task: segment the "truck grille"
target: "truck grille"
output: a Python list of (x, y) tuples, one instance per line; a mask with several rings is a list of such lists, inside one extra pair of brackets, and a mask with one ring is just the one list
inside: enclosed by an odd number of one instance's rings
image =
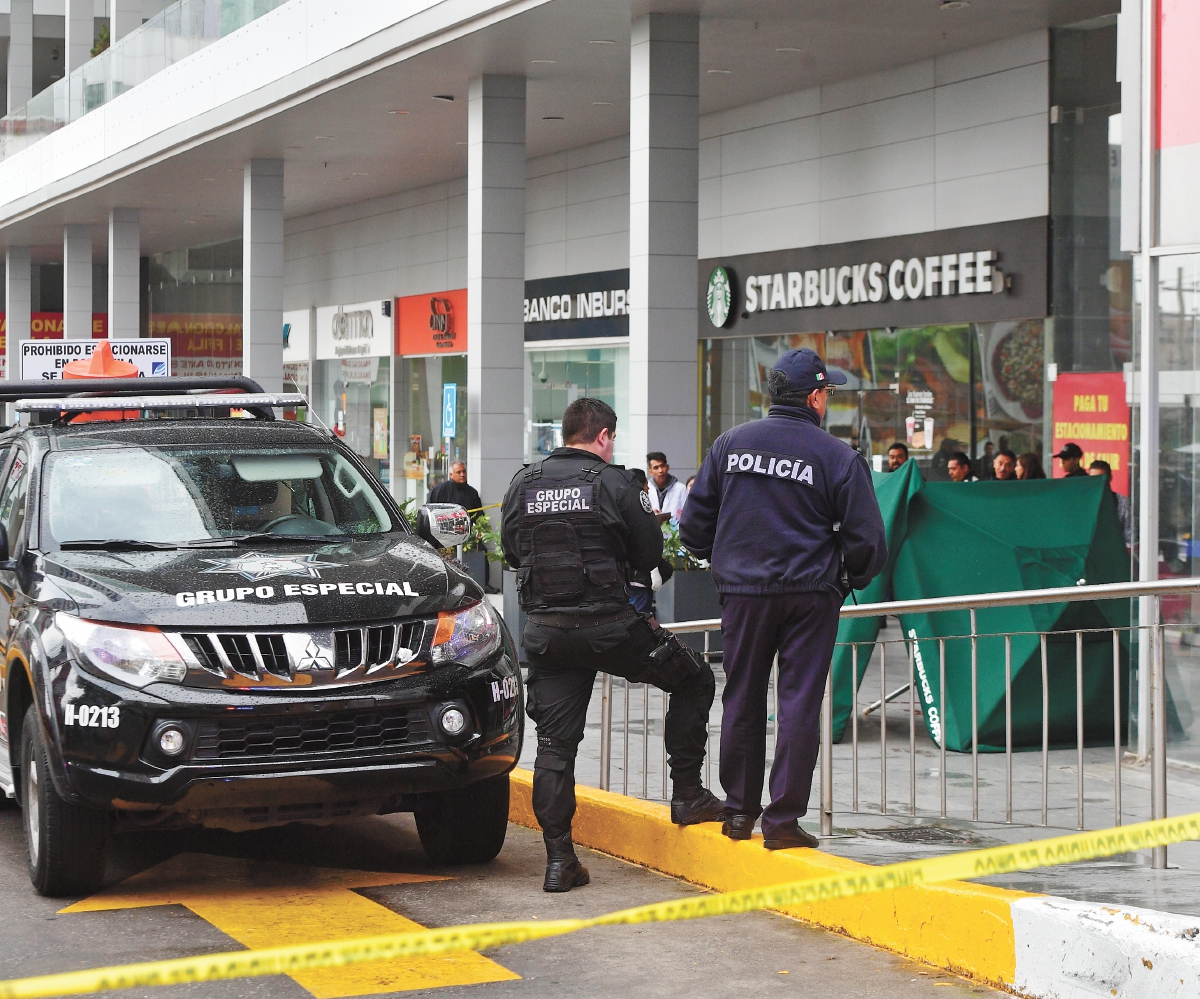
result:
[(422, 650), (427, 622), (419, 620), (317, 631), (273, 633), (233, 632), (183, 632), (174, 636), (175, 643), (191, 662), (190, 683), (200, 686), (279, 686), (279, 681), (304, 684), (350, 683), (406, 675)]
[(329, 754), (396, 749), (429, 741), (428, 727), (422, 708), (402, 707), (254, 718), (224, 718), (200, 721), (191, 758), (197, 761), (228, 760), (254, 760), (296, 757), (313, 757)]

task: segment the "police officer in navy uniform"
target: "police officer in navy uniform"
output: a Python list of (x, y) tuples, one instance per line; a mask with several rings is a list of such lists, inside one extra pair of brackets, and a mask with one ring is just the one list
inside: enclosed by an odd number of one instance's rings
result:
[[(806, 814), (819, 744), (819, 716), (839, 621), (839, 608), (850, 588), (861, 589), (884, 568), (887, 557), (885, 533), (868, 466), (860, 454), (820, 428), (835, 384), (847, 382), (844, 373), (828, 370), (817, 352), (801, 348), (784, 354), (769, 375), (771, 406), (766, 418), (737, 426), (719, 437), (704, 460), (680, 519), (680, 539), (697, 557), (709, 559), (722, 604), (724, 687), (720, 778), (727, 795), (723, 832), (732, 839), (749, 839), (759, 814), (766, 848), (817, 847), (818, 840), (800, 828), (797, 819)], [(765, 756), (768, 682), (778, 653), (778, 741), (770, 781), (770, 805), (761, 809)]]
[(533, 809), (542, 829), (548, 857), (544, 891), (561, 893), (589, 883), (589, 874), (576, 858), (571, 841), (571, 823), (575, 811), (574, 766), (597, 670), (652, 684), (671, 694), (664, 735), (673, 785), (671, 816), (678, 825), (723, 820), (723, 803), (703, 787), (700, 776), (706, 746), (708, 717), (716, 689), (711, 668), (699, 656), (631, 607), (627, 582), (631, 570), (648, 574), (662, 557), (662, 533), (646, 494), (630, 471), (611, 464), (617, 415), (604, 401), (585, 397), (568, 405), (561, 423), (565, 445), (516, 475), (503, 503), (502, 544), (506, 560), (516, 570), (520, 606), (528, 614), (522, 641), (528, 666), (527, 712), (537, 725), (538, 748), (534, 766)]

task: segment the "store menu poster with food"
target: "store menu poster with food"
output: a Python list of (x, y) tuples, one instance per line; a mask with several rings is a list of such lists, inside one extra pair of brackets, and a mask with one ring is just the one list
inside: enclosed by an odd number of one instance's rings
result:
[[(1071, 442), (1076, 443), (1084, 453), (1082, 467), (1086, 470), (1093, 460), (1107, 461), (1113, 470), (1112, 489), (1122, 495), (1129, 496), (1130, 424), (1130, 408), (1126, 399), (1126, 385), (1121, 372), (1101, 373), (1061, 373), (1054, 385), (1052, 454), (1058, 454), (1064, 445)], [(1054, 478), (1063, 477), (1061, 461), (1052, 460)]]

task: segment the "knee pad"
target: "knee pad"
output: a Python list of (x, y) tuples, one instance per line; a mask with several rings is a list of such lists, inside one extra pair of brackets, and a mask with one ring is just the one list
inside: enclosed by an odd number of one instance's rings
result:
[(573, 766), (577, 753), (577, 747), (563, 740), (544, 736), (538, 736), (538, 750), (534, 764), (535, 769), (551, 770), (561, 772)]

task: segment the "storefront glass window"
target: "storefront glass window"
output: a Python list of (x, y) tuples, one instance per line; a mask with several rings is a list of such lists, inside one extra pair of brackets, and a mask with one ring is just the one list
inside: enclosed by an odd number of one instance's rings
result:
[(153, 337), (169, 337), (172, 342), (172, 374), (176, 376), (208, 376), (242, 374), (242, 240), (237, 240), (180, 249), (150, 256), (143, 263), (144, 334)]
[(316, 362), (316, 376), (312, 401), (321, 421), (333, 430), (368, 466), (386, 487), (390, 481), (389, 448), (389, 404), (391, 359), (385, 356), (334, 360), (320, 360)]
[(1053, 318), (1053, 359), (1060, 371), (1091, 372), (1120, 370), (1131, 358), (1131, 257), (1120, 250), (1121, 148), (1122, 141), (1120, 87), (1116, 79), (1117, 28), (1115, 15), (1052, 30), (1050, 158), (1051, 164), (1051, 311)]
[[(632, 461), (627, 449), (628, 435), (621, 430), (628, 427), (629, 402), (628, 387), (628, 349), (625, 345), (595, 348), (527, 351), (526, 408), (527, 418), (526, 461), (538, 461), (562, 444), (561, 416), (567, 405), (581, 397), (599, 398), (614, 408), (618, 419), (613, 462), (628, 466)], [(640, 467), (645, 459), (641, 456), (633, 456), (632, 463)]]
[(706, 452), (717, 436), (735, 425), (765, 416), (770, 406), (767, 376), (778, 357), (792, 348), (810, 347), (847, 374), (847, 385), (834, 394), (825, 425), (829, 432), (847, 441), (879, 467), (892, 441), (904, 441), (928, 478), (945, 478), (948, 455), (960, 450), (974, 456), (977, 474), (990, 478), (988, 448), (1042, 452), (1043, 321), (1027, 321), (963, 324), (766, 337), (712, 339), (701, 342), (702, 393), (701, 408), (702, 452)]
[[(449, 465), (455, 460), (467, 460), (467, 358), (464, 354), (430, 357), (398, 358), (396, 448), (403, 451), (401, 467), (394, 494), (399, 500), (410, 499), (419, 504), (424, 502), (430, 489), (448, 479)], [(442, 436), (444, 425), (443, 405), (447, 385), (453, 385), (456, 411), (454, 424), (455, 436), (448, 438)], [(472, 471), (468, 466), (468, 481), (472, 482)]]
[[(1200, 422), (1196, 407), (1200, 405), (1200, 254), (1161, 256), (1158, 275), (1159, 407), (1160, 436), (1158, 577), (1185, 578), (1200, 575), (1196, 563), (1200, 533)], [(1162, 599), (1162, 618), (1167, 626), (1164, 659), (1167, 684), (1168, 753), (1174, 758), (1200, 764), (1200, 723), (1195, 707), (1200, 701), (1200, 598), (1176, 594)], [(1136, 544), (1139, 527), (1135, 522), (1133, 535)], [(1142, 288), (1140, 280), (1136, 287), (1140, 300)]]

